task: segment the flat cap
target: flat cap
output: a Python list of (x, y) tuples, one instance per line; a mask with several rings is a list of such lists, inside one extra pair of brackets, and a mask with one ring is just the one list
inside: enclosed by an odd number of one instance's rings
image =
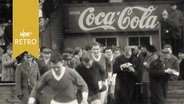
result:
[(52, 51), (52, 50), (48, 48), (44, 48), (42, 52), (45, 53), (51, 53)]
[(67, 53), (73, 53), (73, 49), (72, 48), (68, 48), (64, 51)]

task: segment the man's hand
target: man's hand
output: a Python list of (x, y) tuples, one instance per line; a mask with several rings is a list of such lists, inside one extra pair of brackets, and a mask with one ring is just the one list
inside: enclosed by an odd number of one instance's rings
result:
[(28, 104), (34, 104), (35, 102), (35, 98), (31, 97), (30, 97), (28, 101)]
[(173, 71), (169, 68), (165, 70), (165, 73), (171, 74), (172, 72)]
[(127, 64), (125, 63), (126, 64), (121, 64), (120, 67), (121, 70), (123, 70), (123, 68), (127, 68)]
[(176, 76), (179, 76), (179, 72), (175, 71), (177, 70), (171, 69), (171, 73)]
[(130, 72), (134, 72), (136, 70), (132, 67), (130, 67), (128, 68)]
[(128, 67), (132, 66), (132, 64), (128, 62), (120, 65), (120, 69), (123, 70), (124, 68), (128, 68)]
[(87, 102), (88, 96), (88, 92), (82, 92), (82, 99), (81, 104), (88, 104), (88, 100)]
[(133, 66), (131, 62), (130, 64), (128, 61), (127, 66), (128, 67), (129, 67)]

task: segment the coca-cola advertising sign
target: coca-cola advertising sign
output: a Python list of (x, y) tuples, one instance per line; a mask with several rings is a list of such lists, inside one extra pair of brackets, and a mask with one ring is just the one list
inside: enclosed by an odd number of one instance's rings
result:
[(159, 22), (157, 21), (161, 18), (161, 14), (166, 8), (166, 6), (156, 5), (144, 5), (140, 6), (134, 5), (136, 6), (105, 6), (85, 7), (72, 7), (68, 8), (69, 13), (68, 14), (68, 18), (69, 18), (68, 22), (68, 26), (69, 32), (114, 32), (133, 31), (149, 31), (158, 30), (158, 26)]

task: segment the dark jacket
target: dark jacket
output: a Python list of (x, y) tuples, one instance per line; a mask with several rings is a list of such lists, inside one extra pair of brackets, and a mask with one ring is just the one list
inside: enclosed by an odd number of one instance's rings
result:
[(46, 64), (43, 58), (39, 60), (38, 63), (39, 68), (40, 72), (41, 77), (43, 74), (51, 69), (51, 62), (50, 61)]
[[(133, 92), (135, 83), (137, 80), (141, 78), (141, 71), (140, 67), (141, 67), (140, 61), (136, 58), (132, 56), (130, 59), (125, 58), (123, 55), (120, 56), (115, 59), (115, 61), (113, 65), (113, 73), (117, 73), (116, 79), (115, 90), (115, 95), (116, 103), (119, 104), (129, 104), (132, 97)], [(124, 69), (123, 72), (120, 68), (120, 65), (126, 63), (128, 62), (132, 64), (135, 71), (133, 72), (129, 72), (128, 69)]]
[[(126, 58), (122, 55), (116, 58), (114, 63), (113, 66), (113, 73), (117, 73), (117, 80), (119, 77), (122, 81), (126, 80), (128, 81), (135, 82), (138, 78), (139, 80), (141, 72), (140, 65), (140, 61), (136, 58), (133, 56), (129, 59)], [(128, 62), (132, 63), (135, 70), (135, 71), (134, 73), (126, 71), (126, 68), (123, 72), (120, 68), (120, 65), (126, 63)]]
[(165, 71), (164, 71), (166, 68), (163, 62), (163, 60), (162, 62), (159, 58), (155, 60), (150, 63), (149, 75), (150, 81), (150, 91), (151, 93), (150, 104), (163, 104), (167, 103), (165, 102), (167, 89), (168, 85), (169, 74), (165, 73)]

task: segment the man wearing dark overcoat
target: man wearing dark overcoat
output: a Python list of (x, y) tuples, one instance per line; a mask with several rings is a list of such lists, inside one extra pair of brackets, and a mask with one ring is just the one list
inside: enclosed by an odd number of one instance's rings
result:
[(166, 99), (168, 83), (169, 77), (172, 75), (177, 75), (178, 77), (179, 73), (175, 71), (175, 69), (170, 68), (172, 67), (168, 67), (168, 65), (169, 63), (167, 62), (168, 58), (172, 57), (171, 56), (168, 50), (167, 49), (163, 49), (158, 59), (155, 60), (150, 63), (149, 73), (150, 85), (150, 89), (151, 95), (150, 100), (150, 104), (166, 104)]
[(122, 55), (116, 58), (114, 63), (113, 66), (113, 73), (117, 73), (116, 79), (115, 90), (115, 96), (116, 104), (131, 104), (131, 100), (135, 84), (135, 83), (141, 76), (140, 61), (132, 55), (132, 53), (131, 48), (126, 47), (124, 50), (124, 55)]

